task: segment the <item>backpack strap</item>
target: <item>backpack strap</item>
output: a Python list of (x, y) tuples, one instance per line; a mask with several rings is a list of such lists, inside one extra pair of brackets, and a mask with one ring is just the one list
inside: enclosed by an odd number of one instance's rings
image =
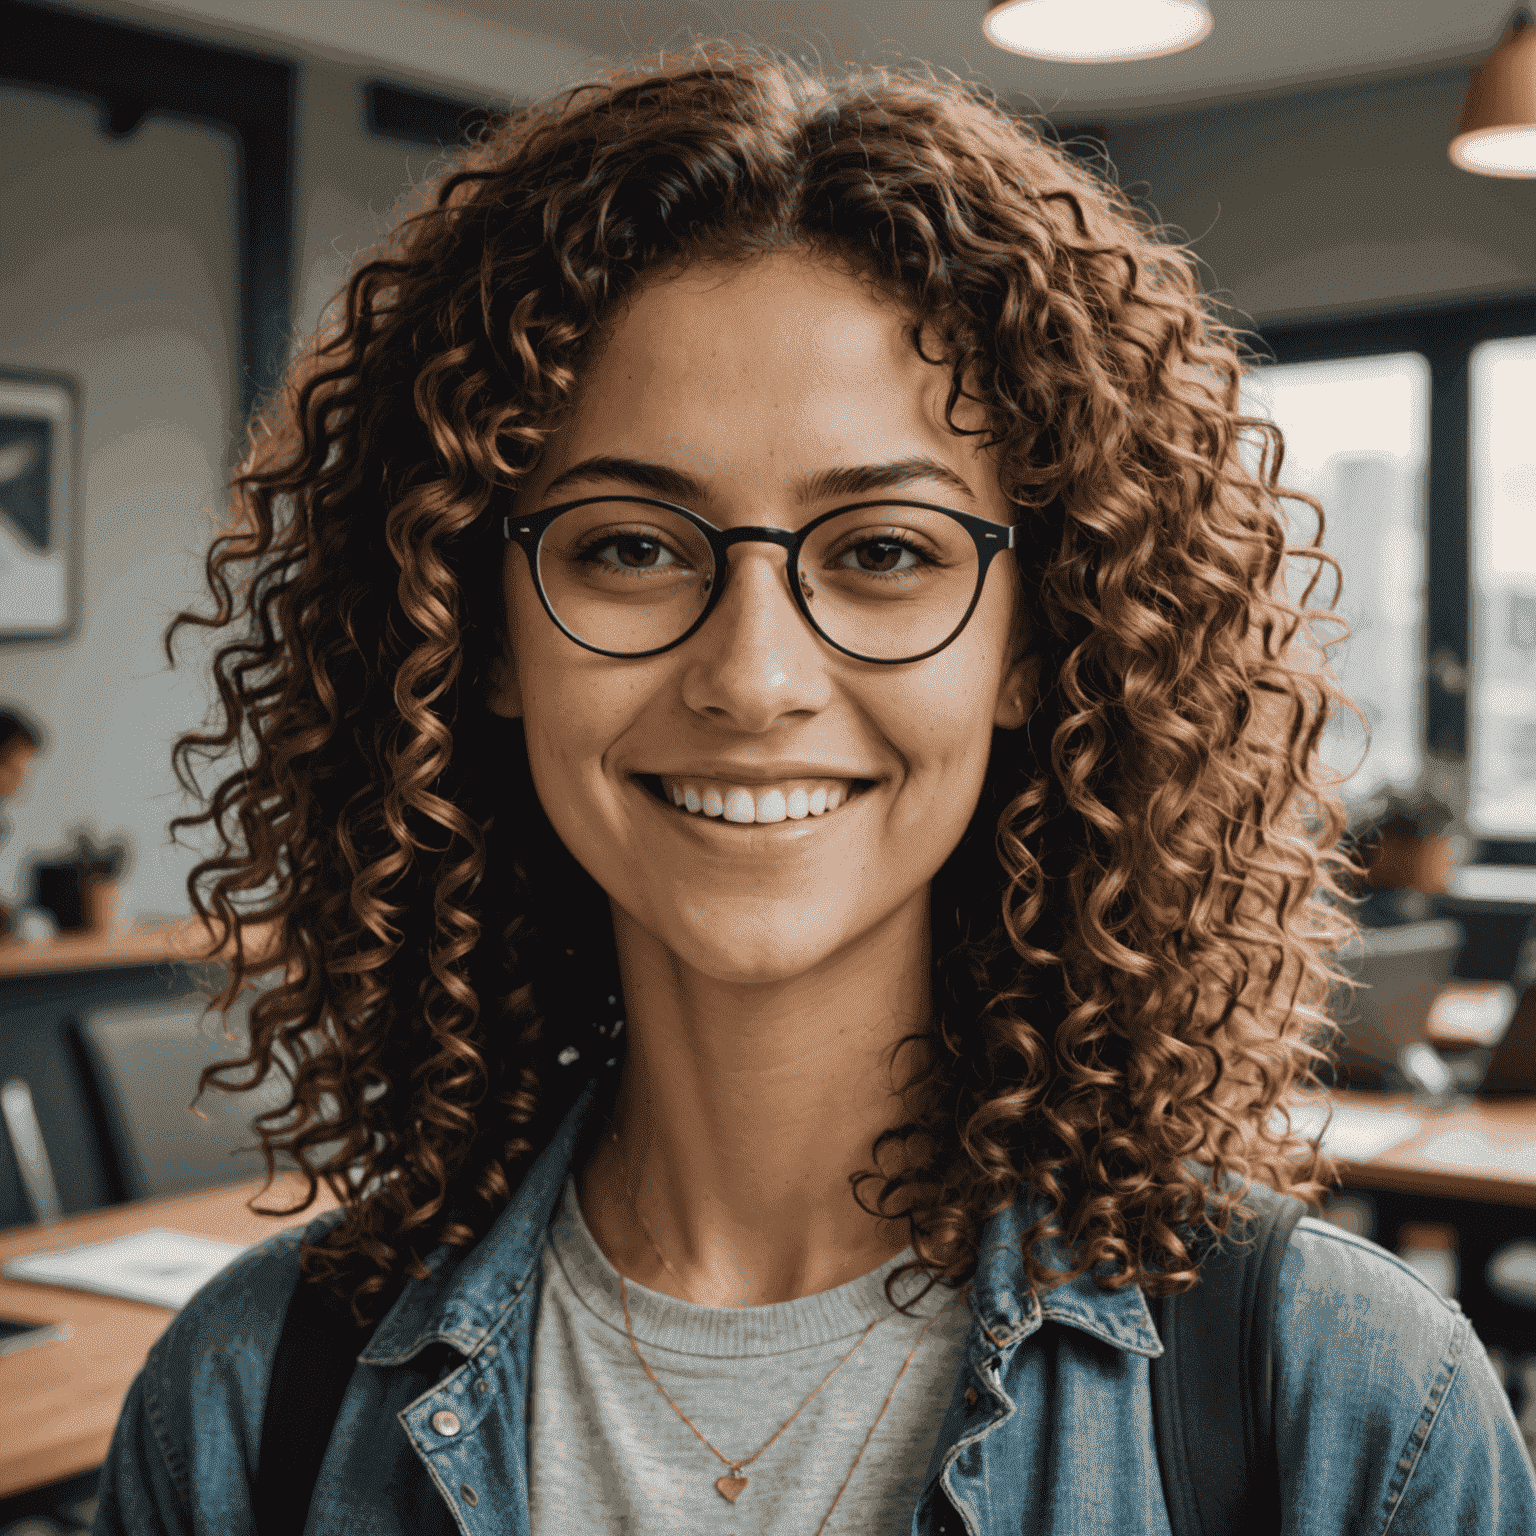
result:
[(266, 1401), (252, 1506), (258, 1536), (301, 1536), (319, 1472), (339, 1409), (360, 1353), (374, 1328), (358, 1329), (349, 1310), (322, 1286), (305, 1280), (301, 1272), (289, 1301), (273, 1364)]
[(1190, 1291), (1150, 1303), (1165, 1352), (1150, 1362), (1154, 1425), (1160, 1470), (1173, 1536), (1277, 1536), (1281, 1528), (1281, 1494), (1274, 1431), (1274, 1323), (1280, 1271), (1291, 1235), (1307, 1206), (1300, 1199), (1254, 1184), (1243, 1204), (1255, 1219), (1209, 1250), (1200, 1264), (1200, 1282)]

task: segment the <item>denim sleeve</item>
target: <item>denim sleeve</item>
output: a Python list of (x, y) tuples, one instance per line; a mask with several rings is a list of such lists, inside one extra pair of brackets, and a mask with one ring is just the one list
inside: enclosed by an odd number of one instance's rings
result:
[(337, 1217), (328, 1213), (304, 1229), (290, 1228), (253, 1247), (207, 1283), (183, 1308), (151, 1350), (125, 1401), (100, 1478), (95, 1536), (255, 1536), (251, 1505), (272, 1362), (298, 1269), (300, 1239), (306, 1231), (313, 1238)]
[(1325, 1531), (1361, 1536), (1440, 1536), (1462, 1531), (1499, 1536), (1524, 1536), (1536, 1529), (1536, 1479), (1506, 1397), (1466, 1316), (1393, 1254), (1324, 1222), (1305, 1217), (1295, 1231), (1282, 1268), (1276, 1323), (1276, 1430), (1283, 1486), (1286, 1536)]
[(188, 1496), (186, 1466), (172, 1443), (169, 1428), (146, 1386), (146, 1376), (153, 1368), (148, 1362), (133, 1382), (122, 1408), (98, 1484), (98, 1503), (91, 1536), (183, 1536), (191, 1536), (193, 1526)]
[(1525, 1536), (1536, 1531), (1536, 1475), (1504, 1388), (1499, 1384), (1480, 1340), (1468, 1323), (1455, 1375), (1425, 1435), (1417, 1464), (1404, 1489), (1395, 1517), (1386, 1528), (1394, 1536), (1474, 1536)]

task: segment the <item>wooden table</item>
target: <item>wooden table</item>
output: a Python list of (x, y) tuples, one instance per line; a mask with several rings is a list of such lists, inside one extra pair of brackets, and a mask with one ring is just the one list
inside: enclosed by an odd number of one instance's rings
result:
[[(11, 1279), (0, 1273), (0, 1315), (24, 1321), (72, 1323), (75, 1332), (68, 1338), (0, 1358), (0, 1498), (75, 1476), (102, 1465), (125, 1395), (151, 1346), (175, 1314), (159, 1306)], [(287, 1219), (257, 1216), (245, 1207), (262, 1186), (261, 1178), (188, 1194), (134, 1203), (64, 1219), (49, 1226), (29, 1226), (0, 1231), (0, 1266), (20, 1256), (121, 1237), (148, 1226), (166, 1227), (224, 1241), (252, 1244), (287, 1226), (304, 1223), (336, 1204), (323, 1185), (309, 1211)], [(297, 1201), (304, 1182), (292, 1175), (277, 1181), (261, 1204), (280, 1207)]]
[(1426, 1158), (1424, 1148), (1447, 1132), (1470, 1132), (1486, 1141), (1496, 1152), (1536, 1144), (1536, 1096), (1474, 1102), (1441, 1110), (1428, 1110), (1411, 1095), (1337, 1091), (1331, 1096), (1337, 1105), (1376, 1111), (1401, 1111), (1421, 1120), (1423, 1126), (1411, 1138), (1370, 1158), (1361, 1160), (1337, 1159), (1343, 1182), (1355, 1187), (1536, 1208), (1536, 1158), (1530, 1159), (1529, 1170), (1516, 1171), (1496, 1166), (1455, 1166)]
[[(218, 959), (222, 951), (214, 949), (212, 933), (195, 917), (182, 920), (151, 921), (108, 932), (64, 931), (44, 943), (32, 944), (15, 937), (0, 938), (0, 978), (11, 976), (59, 975), (70, 972), (150, 965), (167, 962), (189, 965)], [(270, 925), (249, 925), (245, 937), (247, 955), (256, 955), (271, 930)]]

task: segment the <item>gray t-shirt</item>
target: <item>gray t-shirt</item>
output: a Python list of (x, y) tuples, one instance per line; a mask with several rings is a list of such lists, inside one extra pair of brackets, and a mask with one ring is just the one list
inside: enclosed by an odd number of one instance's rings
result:
[[(884, 1319), (770, 1448), (743, 1470), (749, 1485), (731, 1505), (714, 1486), (730, 1470), (697, 1438), (647, 1377), (626, 1335), (618, 1273), (597, 1246), (580, 1212), (574, 1179), (569, 1176), (542, 1253), (542, 1289), (532, 1353), (530, 1507), (532, 1536), (672, 1536), (683, 1530), (735, 1536), (815, 1536), (927, 1319), (936, 1315), (843, 1491), (824, 1533), (906, 1534), (962, 1360), (971, 1311), (962, 1295), (936, 1284), (907, 1318), (893, 1311), (882, 1290), (888, 1273), (914, 1256), (910, 1247), (869, 1274), (831, 1290), (784, 1303), (735, 1309), (696, 1305), (629, 1283), (629, 1314), (641, 1354), (669, 1395), (722, 1455), (746, 1459), (764, 1445), (877, 1318)], [(899, 1302), (918, 1294), (926, 1278), (917, 1271), (894, 1288)]]

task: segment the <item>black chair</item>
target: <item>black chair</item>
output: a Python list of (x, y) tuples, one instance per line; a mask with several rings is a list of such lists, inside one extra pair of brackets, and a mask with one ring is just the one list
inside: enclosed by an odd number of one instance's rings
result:
[(100, 1006), (72, 1023), (83, 1068), (92, 1081), (126, 1199), (137, 1199), (182, 1193), (259, 1175), (264, 1167), (251, 1121), (256, 1114), (282, 1105), (287, 1094), (272, 1077), (258, 1090), (232, 1095), (210, 1087), (197, 1102), (205, 1121), (191, 1107), (202, 1068), (213, 1061), (234, 1059), (243, 1054), (250, 997), (250, 992), (230, 1009), (227, 1024), (233, 1040), (222, 1039), (221, 1018), (196, 995)]

